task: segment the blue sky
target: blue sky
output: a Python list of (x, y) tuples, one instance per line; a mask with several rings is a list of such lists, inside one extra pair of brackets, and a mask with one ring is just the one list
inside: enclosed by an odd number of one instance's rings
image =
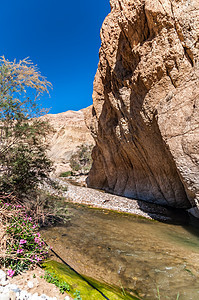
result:
[(37, 64), (41, 72), (53, 85), (53, 90), (50, 92), (51, 98), (46, 97), (43, 101), (44, 107), (51, 107), (50, 113), (57, 113), (69, 110), (78, 110), (92, 104), (92, 92), (94, 76), (97, 69), (98, 59), (98, 55), (100, 44), (100, 30), (103, 20), (110, 11), (109, 0), (78, 0), (74, 1), (62, 0), (7, 0), (1, 2), (0, 17), (1, 39), (1, 48), (0, 55), (4, 55), (7, 59), (12, 60), (16, 58), (17, 60), (30, 57), (34, 64)]

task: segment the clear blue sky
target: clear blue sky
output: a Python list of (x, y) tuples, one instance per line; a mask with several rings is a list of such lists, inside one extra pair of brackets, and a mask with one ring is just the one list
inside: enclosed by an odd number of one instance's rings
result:
[(109, 0), (30, 0), (6, 0), (1, 2), (0, 15), (1, 41), (1, 48), (0, 55), (4, 55), (7, 59), (12, 60), (16, 58), (17, 60), (30, 57), (34, 64), (37, 64), (41, 72), (53, 85), (53, 90), (50, 92), (51, 98), (43, 101), (45, 107), (51, 107), (50, 113), (57, 113), (69, 110), (78, 110), (92, 104), (92, 92), (94, 76), (97, 69), (98, 59), (98, 55), (100, 44), (100, 30), (103, 20), (110, 11)]

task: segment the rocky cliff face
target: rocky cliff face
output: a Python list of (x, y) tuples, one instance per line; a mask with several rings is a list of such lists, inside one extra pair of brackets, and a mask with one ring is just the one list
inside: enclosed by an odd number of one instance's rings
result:
[(94, 142), (92, 137), (84, 122), (84, 113), (90, 108), (86, 108), (79, 111), (67, 111), (62, 113), (56, 114), (49, 114), (41, 117), (48, 120), (53, 129), (53, 131), (50, 135), (46, 136), (49, 143), (49, 149), (47, 153), (48, 157), (53, 161), (55, 168), (55, 172), (57, 175), (63, 172), (70, 170), (69, 161), (71, 156), (81, 144), (93, 144)]
[(93, 101), (93, 107), (86, 114), (87, 124), (91, 131), (96, 143), (93, 153), (94, 162), (88, 178), (88, 185), (92, 187), (101, 188), (117, 194), (170, 206), (188, 208), (192, 206), (196, 206), (199, 200), (199, 57), (199, 0), (111, 0), (111, 12), (104, 21), (101, 31), (101, 39), (100, 60), (94, 82)]

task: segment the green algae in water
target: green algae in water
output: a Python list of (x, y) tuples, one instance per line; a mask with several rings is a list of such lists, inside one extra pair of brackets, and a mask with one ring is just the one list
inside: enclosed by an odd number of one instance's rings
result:
[(64, 281), (69, 284), (70, 288), (69, 294), (73, 297), (75, 292), (78, 290), (80, 293), (82, 300), (103, 300), (105, 299), (99, 292), (89, 285), (86, 281), (90, 282), (90, 283), (104, 294), (108, 299), (113, 300), (140, 300), (140, 297), (130, 295), (124, 292), (113, 286), (106, 284), (100, 282), (88, 277), (84, 276), (85, 280), (64, 264), (53, 261), (49, 261), (44, 264), (45, 270), (55, 274), (61, 281)]

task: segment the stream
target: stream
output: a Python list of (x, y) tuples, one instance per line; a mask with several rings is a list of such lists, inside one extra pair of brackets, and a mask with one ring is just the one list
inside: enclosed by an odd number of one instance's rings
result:
[(96, 209), (80, 205), (67, 204), (70, 217), (68, 224), (54, 227), (43, 230), (42, 233), (46, 240), (63, 259), (76, 270), (80, 273), (106, 283), (117, 286), (128, 292), (137, 291), (142, 299), (149, 299), (153, 300), (158, 299), (158, 293), (160, 294), (161, 300), (166, 299), (175, 300), (179, 298), (181, 300), (199, 300), (199, 230), (190, 226), (171, 225), (149, 220), (131, 215), (118, 213), (106, 210)]

